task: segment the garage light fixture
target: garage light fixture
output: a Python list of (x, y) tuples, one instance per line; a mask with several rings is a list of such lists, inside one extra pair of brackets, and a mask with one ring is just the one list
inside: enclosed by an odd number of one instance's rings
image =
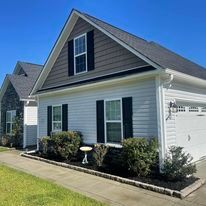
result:
[(178, 107), (175, 101), (174, 99), (174, 101), (170, 101), (169, 105), (169, 109), (170, 113), (177, 113), (178, 109)]

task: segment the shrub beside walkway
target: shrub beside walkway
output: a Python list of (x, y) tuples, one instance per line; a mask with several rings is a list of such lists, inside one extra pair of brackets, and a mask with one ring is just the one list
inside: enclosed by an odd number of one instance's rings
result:
[[(157, 206), (162, 205), (169, 206), (182, 205), (186, 205), (190, 206), (195, 205), (206, 205), (205, 196), (206, 198), (206, 186), (204, 186), (183, 200), (166, 196), (142, 189), (120, 183), (114, 181), (91, 175), (69, 169), (56, 166), (52, 165), (42, 162), (21, 157), (17, 151), (1, 152), (0, 155), (0, 162), (5, 164), (11, 167), (34, 175), (51, 181), (92, 198), (102, 201), (111, 205), (129, 205), (148, 206), (153, 205)], [(200, 168), (200, 174), (206, 174), (206, 164), (204, 161)]]

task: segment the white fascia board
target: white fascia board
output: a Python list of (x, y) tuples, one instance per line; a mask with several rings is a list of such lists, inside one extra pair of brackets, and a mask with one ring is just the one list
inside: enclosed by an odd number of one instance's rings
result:
[(206, 87), (206, 80), (196, 77), (180, 72), (170, 69), (166, 69), (165, 72), (167, 74), (171, 74), (175, 76), (176, 77), (178, 77), (186, 81), (192, 83), (190, 82), (197, 84), (197, 85)]
[(93, 88), (95, 87), (102, 86), (115, 83), (121, 83), (134, 79), (139, 79), (137, 80), (144, 79), (151, 77), (154, 77), (161, 73), (157, 70), (153, 70), (155, 71), (150, 71), (133, 75), (128, 76), (120, 78), (109, 80), (101, 81), (103, 82), (91, 83), (86, 85), (76, 86), (68, 88), (66, 88), (54, 91), (47, 91), (44, 93), (40, 93), (33, 95), (36, 96), (50, 96), (52, 95), (64, 93), (70, 91), (81, 91), (85, 89)]
[(111, 34), (93, 22), (77, 11), (73, 10), (57, 40), (46, 62), (42, 71), (31, 92), (32, 96), (43, 84), (52, 67), (60, 52), (62, 48), (70, 34), (78, 18), (80, 17), (93, 26), (108, 36), (128, 50), (149, 64), (159, 70), (163, 69), (157, 64), (152, 61), (151, 60), (135, 50), (122, 41), (115, 37)]
[(74, 11), (73, 11), (66, 22), (66, 23), (57, 40), (53, 47), (45, 64), (31, 92), (31, 95), (34, 94), (37, 89), (38, 88), (42, 87), (43, 84), (45, 80), (57, 58), (70, 34), (78, 18), (79, 17), (73, 14), (75, 14)]

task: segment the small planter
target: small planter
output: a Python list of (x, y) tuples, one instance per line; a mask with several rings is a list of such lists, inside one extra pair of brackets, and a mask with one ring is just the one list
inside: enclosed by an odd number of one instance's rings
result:
[(79, 171), (105, 178), (116, 181), (122, 183), (127, 184), (138, 187), (156, 192), (167, 195), (180, 198), (182, 199), (189, 195), (191, 193), (196, 190), (204, 184), (205, 184), (205, 180), (203, 179), (198, 179), (193, 183), (190, 185), (179, 191), (154, 185), (134, 180), (106, 173), (78, 166), (61, 162), (59, 162), (51, 160), (36, 156), (34, 156), (35, 152), (30, 152), (28, 153), (22, 153), (21, 156), (41, 161), (58, 166), (59, 166)]

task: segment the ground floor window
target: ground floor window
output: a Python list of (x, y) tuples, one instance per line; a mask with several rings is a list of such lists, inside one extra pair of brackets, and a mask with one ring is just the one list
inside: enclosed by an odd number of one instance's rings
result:
[(6, 133), (10, 135), (13, 133), (14, 126), (16, 115), (16, 110), (10, 110), (12, 111), (7, 111), (6, 114)]
[(120, 99), (116, 99), (114, 100), (105, 100), (105, 126), (106, 142), (109, 143), (120, 143), (122, 139), (122, 100)]
[(52, 106), (52, 131), (61, 131), (62, 129), (62, 106), (60, 105), (56, 105), (58, 106)]

